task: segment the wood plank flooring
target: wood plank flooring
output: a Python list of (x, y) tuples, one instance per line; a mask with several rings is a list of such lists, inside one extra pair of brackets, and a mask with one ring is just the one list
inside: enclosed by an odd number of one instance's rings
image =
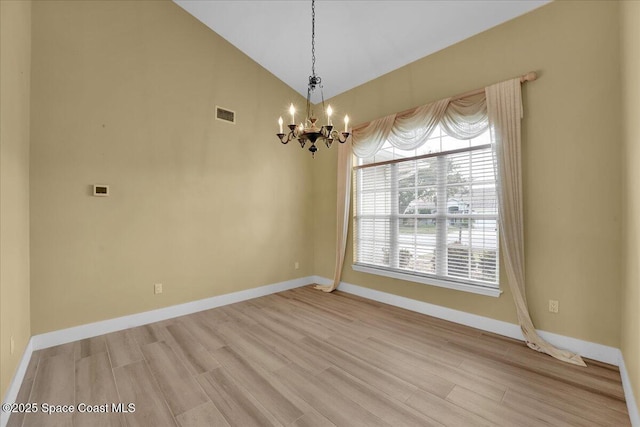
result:
[(33, 352), (17, 401), (69, 405), (135, 404), (135, 412), (36, 414), (12, 414), (8, 427), (93, 426), (363, 426), (630, 426), (618, 368), (587, 359), (588, 368), (569, 365), (530, 350), (521, 342), (339, 292), (329, 294), (304, 287), (202, 312)]

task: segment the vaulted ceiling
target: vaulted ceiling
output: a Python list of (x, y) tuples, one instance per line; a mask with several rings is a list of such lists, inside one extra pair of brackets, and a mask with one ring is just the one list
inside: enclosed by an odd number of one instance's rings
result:
[[(404, 0), (386, 1), (320, 1), (316, 1), (316, 74), (322, 77), (325, 97), (327, 99), (525, 13), (546, 4), (548, 0), (534, 0), (408, 1)], [(179, 5), (302, 95), (306, 96), (308, 77), (311, 73), (311, 0), (269, 1), (231, 1), (173, 0)]]

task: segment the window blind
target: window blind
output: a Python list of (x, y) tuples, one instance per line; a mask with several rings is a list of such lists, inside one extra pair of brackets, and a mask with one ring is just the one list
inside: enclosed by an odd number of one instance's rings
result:
[(498, 206), (494, 160), (488, 132), (473, 140), (463, 141), (450, 138), (439, 127), (427, 146), (410, 152), (400, 151), (386, 144), (373, 158), (363, 159), (354, 169), (354, 258), (356, 264), (448, 281), (493, 288), (499, 288)]

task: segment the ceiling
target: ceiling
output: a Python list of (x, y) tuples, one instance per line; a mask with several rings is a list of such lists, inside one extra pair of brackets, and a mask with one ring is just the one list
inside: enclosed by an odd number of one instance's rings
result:
[[(316, 74), (322, 78), (324, 98), (330, 98), (414, 61), (546, 4), (549, 0), (497, 0), (411, 1), (317, 0), (316, 5)], [(180, 6), (306, 98), (308, 77), (311, 73), (311, 0), (268, 1), (173, 0)]]

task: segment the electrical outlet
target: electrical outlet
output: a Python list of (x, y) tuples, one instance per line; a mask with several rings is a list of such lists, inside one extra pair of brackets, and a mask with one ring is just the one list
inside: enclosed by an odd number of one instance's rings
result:
[(12, 355), (14, 354), (15, 346), (15, 341), (13, 336), (11, 336), (10, 339), (10, 354)]
[(163, 285), (160, 283), (158, 283), (154, 285), (154, 294), (161, 294), (163, 291)]
[(553, 313), (558, 313), (559, 311), (559, 302), (556, 300), (549, 300), (549, 311)]
[(297, 260), (294, 264), (294, 269), (297, 270), (299, 269), (299, 263)]

